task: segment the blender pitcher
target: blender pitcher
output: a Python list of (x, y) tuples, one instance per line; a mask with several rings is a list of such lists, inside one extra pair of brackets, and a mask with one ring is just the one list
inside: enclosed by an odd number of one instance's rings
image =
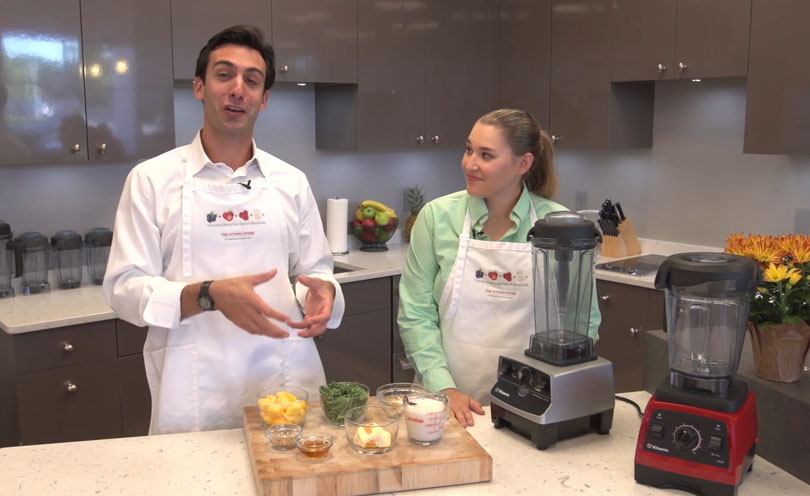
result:
[(47, 237), (37, 232), (26, 232), (15, 238), (13, 244), (16, 268), (15, 277), (22, 277), (22, 291), (26, 295), (50, 292), (48, 280), (48, 241)]
[(85, 245), (88, 252), (88, 272), (92, 283), (98, 285), (102, 285), (109, 256), (113, 234), (111, 230), (106, 228), (93, 228), (85, 234)]
[(0, 219), (0, 298), (13, 297), (14, 293), (11, 283), (13, 272), (12, 262), (14, 258), (11, 243), (12, 235), (10, 225)]
[(727, 394), (739, 364), (745, 334), (750, 303), (758, 282), (759, 271), (756, 261), (751, 258), (724, 253), (683, 253), (668, 257), (660, 267), (655, 280), (655, 288), (666, 290), (666, 309), (671, 386), (679, 390), (698, 391), (722, 396)]
[(77, 288), (81, 286), (83, 264), (81, 254), (82, 240), (80, 235), (73, 231), (69, 230), (58, 231), (52, 238), (51, 241), (56, 257), (56, 269), (58, 285), (60, 289), (70, 289)]
[(592, 339), (588, 334), (593, 293), (595, 250), (602, 237), (592, 222), (575, 212), (564, 211), (548, 213), (544, 218), (537, 221), (529, 233), (533, 253), (535, 332), (526, 351), (527, 355), (557, 366), (570, 365), (596, 359)]

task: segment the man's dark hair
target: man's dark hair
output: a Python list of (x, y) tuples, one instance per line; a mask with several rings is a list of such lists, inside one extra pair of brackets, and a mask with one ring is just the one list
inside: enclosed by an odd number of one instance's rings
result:
[(246, 25), (238, 25), (227, 28), (213, 36), (201, 50), (196, 63), (195, 76), (200, 77), (205, 83), (205, 75), (211, 52), (220, 46), (228, 44), (240, 45), (258, 51), (266, 63), (266, 71), (264, 85), (264, 91), (268, 90), (273, 84), (275, 80), (275, 58), (274, 51), (271, 45), (265, 41), (262, 31), (254, 26)]

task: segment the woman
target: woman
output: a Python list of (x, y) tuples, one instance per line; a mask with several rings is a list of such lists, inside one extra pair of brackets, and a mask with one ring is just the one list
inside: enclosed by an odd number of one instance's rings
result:
[[(553, 211), (566, 210), (563, 206), (550, 200), (555, 195), (558, 185), (553, 163), (552, 141), (529, 113), (512, 109), (501, 109), (486, 114), (477, 121), (469, 135), (461, 164), (468, 189), (433, 200), (422, 209), (412, 231), (410, 248), (401, 281), (398, 323), (407, 354), (414, 365), (419, 379), (431, 391), (444, 391), (449, 395), (453, 415), (463, 426), (474, 425), (472, 412), (483, 415), (482, 404), (489, 403), (489, 391), (496, 381), (498, 357), (503, 354), (522, 354), (534, 329), (531, 246), (526, 236), (536, 220)], [(596, 341), (600, 317), (595, 297), (588, 334)]]

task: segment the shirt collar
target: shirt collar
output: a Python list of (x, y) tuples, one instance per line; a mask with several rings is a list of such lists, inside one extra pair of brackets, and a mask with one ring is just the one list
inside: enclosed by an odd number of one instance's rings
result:
[[(483, 225), (487, 220), (489, 215), (485, 200), (481, 198), (470, 196), (470, 201), (469, 205), (473, 231), (479, 232), (483, 231)], [(530, 213), (529, 211), (531, 204), (528, 190), (524, 183), (521, 193), (517, 202), (510, 213), (510, 218), (515, 224), (515, 226), (519, 226), (523, 219), (530, 219)]]
[[(205, 167), (210, 167), (215, 169), (220, 165), (228, 167), (226, 164), (214, 164), (206, 154), (201, 141), (201, 132), (199, 130), (191, 144), (190, 155), (190, 162), (193, 168), (193, 174), (195, 175)], [(257, 167), (262, 171), (262, 175), (265, 175), (257, 154), (256, 140), (252, 140), (252, 157), (245, 163), (243, 172), (253, 167)]]

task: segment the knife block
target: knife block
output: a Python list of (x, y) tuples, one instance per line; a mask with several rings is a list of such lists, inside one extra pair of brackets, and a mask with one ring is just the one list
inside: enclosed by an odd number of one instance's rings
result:
[(628, 217), (618, 225), (619, 236), (604, 235), (601, 250), (602, 255), (613, 258), (617, 258), (641, 253), (641, 247), (632, 222)]

